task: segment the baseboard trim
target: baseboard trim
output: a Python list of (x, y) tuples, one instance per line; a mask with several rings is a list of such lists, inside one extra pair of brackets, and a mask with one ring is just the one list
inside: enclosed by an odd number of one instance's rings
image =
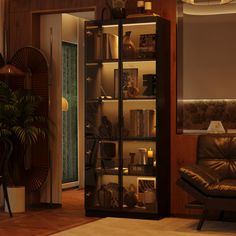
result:
[(75, 182), (63, 183), (62, 186), (62, 190), (69, 189), (77, 187), (79, 187), (79, 181), (73, 181)]

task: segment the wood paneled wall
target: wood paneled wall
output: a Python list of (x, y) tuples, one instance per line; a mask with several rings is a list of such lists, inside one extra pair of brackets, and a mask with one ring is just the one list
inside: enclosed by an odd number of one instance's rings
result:
[(3, 33), (4, 25), (4, 16), (5, 2), (4, 0), (0, 0), (0, 53), (4, 54), (3, 53), (3, 51), (4, 45), (3, 47), (4, 41), (4, 31)]
[[(196, 140), (196, 136), (192, 135), (177, 135), (176, 132), (176, 0), (153, 0), (153, 10), (163, 17), (169, 19), (171, 22), (171, 95), (171, 170), (171, 208), (172, 214), (186, 214), (190, 212), (185, 209), (185, 204), (189, 201), (189, 196), (176, 186), (176, 181), (178, 178), (178, 170), (181, 165), (195, 161)], [(37, 29), (32, 29), (32, 17), (31, 12), (58, 11), (69, 11), (94, 7), (96, 10), (96, 15), (98, 19), (100, 18), (102, 9), (105, 5), (105, 0), (96, 1), (96, 0), (49, 0), (45, 1), (33, 0), (11, 0), (11, 10), (10, 14), (11, 18), (10, 25), (10, 53), (11, 55), (19, 48), (26, 45), (31, 44), (36, 42), (35, 37), (37, 38)], [(136, 3), (136, 0), (128, 0), (127, 11), (130, 13), (134, 11)]]

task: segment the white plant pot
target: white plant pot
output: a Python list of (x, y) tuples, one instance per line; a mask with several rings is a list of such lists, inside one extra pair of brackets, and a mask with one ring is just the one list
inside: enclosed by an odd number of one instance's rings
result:
[[(19, 186), (15, 187), (7, 187), (8, 195), (11, 209), (12, 213), (18, 213), (25, 212), (25, 186)], [(8, 212), (8, 210), (6, 202), (5, 203), (5, 212)]]

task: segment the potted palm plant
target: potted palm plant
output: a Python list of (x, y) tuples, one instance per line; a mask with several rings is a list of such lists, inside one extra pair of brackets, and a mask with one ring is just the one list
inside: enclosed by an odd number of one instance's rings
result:
[[(19, 206), (19, 209), (14, 210), (14, 203), (10, 201), (15, 197), (16, 193), (13, 191), (21, 192), (16, 194), (20, 194), (24, 197), (26, 175), (26, 171), (30, 168), (30, 148), (32, 144), (37, 143), (39, 138), (45, 138), (47, 134), (47, 117), (41, 116), (37, 112), (41, 102), (41, 98), (38, 96), (27, 94), (23, 92), (11, 90), (7, 84), (0, 81), (0, 138), (1, 142), (10, 146), (8, 155), (1, 159), (0, 164), (1, 175), (3, 175), (7, 182), (10, 204), (13, 212), (24, 211), (25, 199), (22, 199), (23, 206)], [(20, 200), (18, 196), (16, 200)]]

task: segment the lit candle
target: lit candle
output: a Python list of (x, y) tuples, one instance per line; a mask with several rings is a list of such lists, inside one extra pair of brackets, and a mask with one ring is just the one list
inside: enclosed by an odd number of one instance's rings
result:
[(153, 152), (151, 148), (149, 148), (148, 153), (148, 158), (153, 158)]

